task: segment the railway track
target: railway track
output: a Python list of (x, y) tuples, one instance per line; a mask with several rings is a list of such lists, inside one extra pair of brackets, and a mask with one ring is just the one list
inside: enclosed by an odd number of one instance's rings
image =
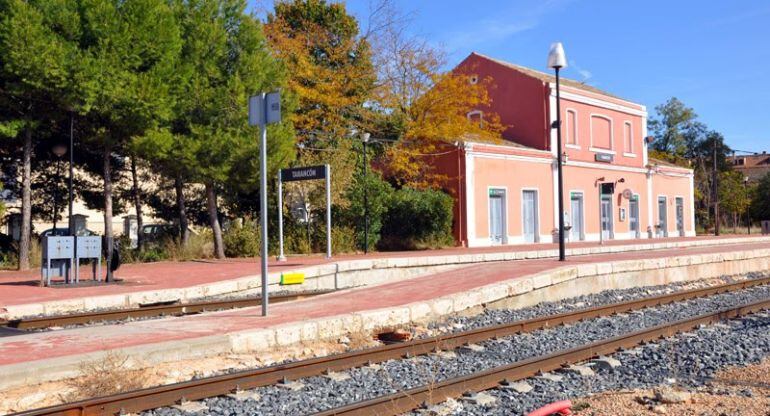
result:
[[(261, 306), (261, 298), (244, 298), (184, 303), (178, 303), (132, 308), (42, 317), (28, 318), (5, 321), (0, 320), (0, 327), (11, 328), (21, 330), (34, 330), (72, 325), (84, 325), (98, 322), (169, 316), (178, 316), (194, 314), (211, 311)], [(278, 303), (292, 301), (333, 292), (333, 289), (324, 291), (302, 292), (270, 296), (270, 303)]]
[[(683, 291), (665, 295), (599, 306), (566, 313), (546, 316), (467, 331), (414, 340), (407, 342), (245, 371), (92, 399), (20, 413), (16, 415), (112, 415), (139, 412), (182, 402), (201, 399), (322, 374), (326, 372), (344, 370), (368, 364), (457, 348), (463, 345), (569, 323), (577, 321), (749, 288), (770, 283), (770, 277), (717, 286)], [(504, 367), (445, 381), (437, 385), (413, 389), (365, 402), (327, 411), (322, 415), (343, 414), (350, 415), (397, 414), (409, 411), (420, 406), (423, 402), (436, 403), (472, 390), (489, 389), (504, 379), (512, 380), (560, 367), (567, 363), (581, 361), (644, 341), (670, 335), (699, 325), (737, 316), (770, 307), (770, 299), (728, 309), (594, 343), (549, 355), (525, 360)], [(436, 393), (436, 387), (441, 387), (441, 393)]]

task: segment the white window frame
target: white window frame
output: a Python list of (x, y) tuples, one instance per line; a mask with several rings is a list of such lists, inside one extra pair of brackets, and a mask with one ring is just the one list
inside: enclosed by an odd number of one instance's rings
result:
[(520, 194), (521, 198), (520, 207), (520, 216), (519, 220), (521, 221), (521, 237), (524, 241), (525, 236), (524, 231), (525, 231), (524, 216), (523, 218), (524, 210), (524, 200), (523, 195), (525, 191), (534, 191), (535, 193), (535, 239), (534, 243), (539, 243), (541, 240), (540, 236), (541, 222), (541, 214), (540, 192), (539, 188), (535, 187), (522, 187)]
[[(575, 149), (581, 149), (578, 132), (578, 113), (576, 109), (572, 108), (567, 108), (565, 113), (566, 117), (565, 118), (567, 122), (567, 139), (565, 147)], [(569, 114), (572, 113), (574, 121), (571, 130), (569, 124)], [(570, 134), (573, 134), (574, 143), (569, 143)]]
[(480, 127), (483, 127), (483, 121), (484, 123), (483, 116), (484, 112), (481, 110), (471, 110), (473, 111), (469, 111), (466, 115), (467, 119), (472, 122), (472, 117), (478, 114), (479, 118)]
[(501, 241), (501, 245), (506, 245), (509, 243), (508, 226), (508, 203), (509, 194), (507, 186), (487, 186), (487, 196), (486, 198), (487, 206), (488, 238), (491, 243), (492, 239), (491, 218), (489, 215), (490, 211), (490, 190), (501, 190), (504, 192), (502, 200), (502, 211), (503, 240)]
[[(572, 208), (571, 204), (572, 198), (572, 194), (580, 194), (582, 201), (582, 216), (581, 221), (582, 227), (581, 234), (578, 241), (586, 241), (586, 224), (585, 220), (586, 216), (586, 194), (583, 189), (571, 189), (569, 191), (570, 211), (570, 225), (574, 226), (574, 219), (572, 215)], [(569, 233), (572, 234), (572, 228)], [(573, 241), (570, 237), (571, 243)]]
[[(590, 143), (589, 150), (596, 153), (604, 153), (611, 154), (615, 155), (614, 136), (614, 120), (610, 117), (606, 115), (597, 113), (591, 113), (589, 119)], [(610, 149), (601, 148), (594, 147), (593, 132), (593, 117), (605, 119), (609, 121), (610, 133)]]
[[(634, 143), (633, 124), (629, 121), (624, 121), (623, 126), (623, 156), (628, 157), (634, 158), (637, 156), (634, 152)], [(628, 132), (631, 137), (626, 137), (626, 126), (628, 126)], [(626, 149), (626, 144), (630, 145), (629, 146), (629, 150)]]

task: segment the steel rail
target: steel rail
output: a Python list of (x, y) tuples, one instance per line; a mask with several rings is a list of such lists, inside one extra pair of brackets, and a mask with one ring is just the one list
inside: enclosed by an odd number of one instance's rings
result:
[[(90, 324), (94, 322), (122, 320), (132, 318), (139, 318), (188, 315), (209, 311), (252, 307), (261, 305), (261, 298), (244, 298), (242, 299), (231, 299), (162, 305), (81, 313), (17, 319), (6, 321), (0, 321), (0, 326), (24, 330), (41, 329), (58, 326)], [(333, 292), (333, 290), (311, 292), (302, 292), (271, 296), (271, 301), (276, 303), (292, 301), (300, 299)]]
[(569, 323), (587, 319), (706, 296), (733, 291), (770, 283), (770, 277), (723, 285), (677, 292), (649, 298), (627, 301), (509, 323), (462, 332), (446, 334), (394, 344), (267, 367), (144, 389), (18, 413), (15, 416), (70, 415), (110, 415), (134, 413), (178, 403), (222, 395), (234, 392), (322, 374), (329, 371), (340, 371), (373, 363), (425, 354), (440, 350), (453, 349), (466, 344)]
[(467, 392), (478, 392), (496, 387), (504, 380), (515, 381), (531, 377), (539, 373), (558, 369), (566, 365), (584, 361), (599, 356), (613, 353), (621, 349), (633, 347), (645, 342), (667, 337), (705, 325), (745, 315), (770, 308), (770, 298), (756, 302), (722, 309), (712, 313), (708, 313), (594, 342), (570, 349), (561, 350), (551, 354), (534, 357), (503, 366), (496, 367), (476, 373), (446, 380), (435, 384), (422, 386), (396, 393), (318, 413), (314, 416), (362, 416), (375, 415), (382, 416), (403, 414), (427, 404), (434, 404), (443, 402), (450, 398), (456, 398)]

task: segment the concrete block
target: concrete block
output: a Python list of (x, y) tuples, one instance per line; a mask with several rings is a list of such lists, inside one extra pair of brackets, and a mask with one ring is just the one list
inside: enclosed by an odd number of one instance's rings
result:
[(552, 278), (550, 272), (545, 272), (531, 277), (534, 289), (539, 289), (548, 286), (552, 285)]
[(404, 324), (409, 322), (410, 316), (410, 310), (406, 307), (399, 307), (391, 309), (382, 309), (359, 312), (355, 314), (361, 317), (362, 327), (363, 331), (370, 331), (379, 328)]
[(577, 274), (579, 278), (597, 275), (598, 271), (596, 264), (577, 264)]
[(42, 303), (29, 303), (31, 304), (9, 305), (3, 307), (6, 311), (4, 315), (7, 319), (14, 319), (24, 317), (43, 315), (44, 313), (44, 307)]
[(252, 331), (235, 333), (229, 336), (229, 340), (231, 348), (234, 352), (248, 352), (266, 350), (276, 345), (276, 332), (272, 329), (261, 329)]
[(459, 312), (482, 304), (482, 295), (480, 291), (476, 290), (473, 290), (465, 292), (457, 293), (453, 295), (453, 312)]
[(298, 343), (302, 340), (302, 323), (293, 323), (279, 326), (275, 328), (276, 345), (281, 346), (285, 346), (292, 345)]
[(549, 250), (541, 250), (537, 252), (537, 258), (547, 258), (558, 257), (559, 253), (557, 249), (553, 249)]
[[(206, 285), (196, 285), (183, 289), (182, 298), (184, 300), (196, 300), (205, 297)], [(239, 288), (239, 290), (245, 290), (240, 288)]]
[(238, 290), (238, 286), (236, 282), (226, 280), (207, 284), (205, 291), (206, 296), (212, 296), (236, 292)]
[(303, 341), (314, 341), (318, 339), (318, 324), (314, 321), (306, 321), (301, 323), (300, 334), (300, 339)]
[(437, 317), (445, 316), (451, 314), (453, 311), (453, 300), (449, 295), (444, 297), (433, 300), (428, 303), (430, 305), (433, 315)]
[(45, 315), (56, 315), (79, 311), (83, 310), (84, 306), (84, 298), (75, 299), (65, 299), (43, 303), (43, 309)]
[(124, 308), (128, 306), (126, 296), (125, 294), (120, 294), (116, 295), (103, 296), (83, 298), (83, 306), (84, 310), (89, 311), (99, 309), (113, 309)]
[(421, 321), (432, 316), (433, 312), (430, 304), (426, 302), (419, 302), (408, 305), (410, 313), (410, 318), (411, 322), (416, 322)]
[(552, 273), (552, 284), (557, 284), (571, 280), (576, 279), (578, 275), (576, 267), (565, 267), (567, 268), (562, 268)]
[(533, 291), (533, 281), (529, 278), (519, 278), (517, 279), (507, 281), (508, 291), (508, 296), (514, 296)]
[(482, 303), (487, 303), (496, 301), (500, 299), (506, 298), (508, 295), (508, 288), (507, 284), (501, 283), (490, 285), (485, 286), (480, 289), (481, 293), (481, 299)]
[(597, 273), (598, 275), (611, 274), (613, 271), (613, 264), (610, 262), (606, 262), (602, 263), (597, 263), (596, 265), (597, 269)]

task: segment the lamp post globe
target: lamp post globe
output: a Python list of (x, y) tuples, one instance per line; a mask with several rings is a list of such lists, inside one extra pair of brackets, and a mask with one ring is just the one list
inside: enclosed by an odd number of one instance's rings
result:
[(565, 231), (563, 189), (563, 163), (566, 158), (562, 148), (561, 129), (560, 88), (560, 69), (567, 67), (567, 61), (563, 46), (561, 42), (556, 42), (551, 45), (548, 55), (547, 62), (547, 66), (555, 71), (556, 99), (556, 119), (551, 127), (556, 129), (557, 136), (556, 153), (557, 159), (558, 191), (558, 227), (559, 261), (565, 261), (566, 257), (565, 242)]

